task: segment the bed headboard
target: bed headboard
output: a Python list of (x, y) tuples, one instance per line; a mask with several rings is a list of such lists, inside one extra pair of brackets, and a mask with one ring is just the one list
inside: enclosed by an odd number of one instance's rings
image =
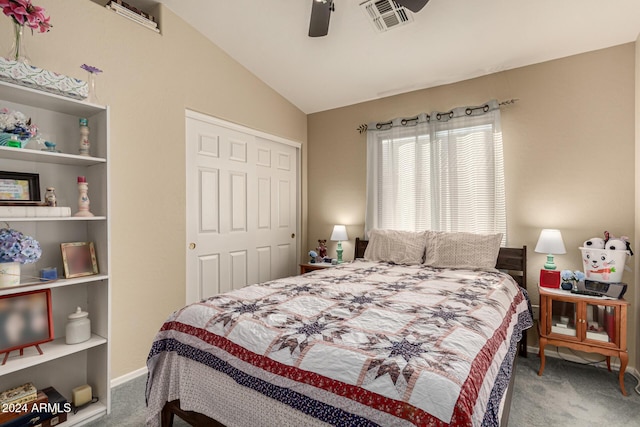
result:
[[(496, 269), (505, 271), (512, 276), (518, 285), (526, 289), (527, 265), (527, 259), (526, 244), (519, 248), (500, 248), (496, 265)], [(368, 242), (367, 240), (362, 240), (356, 237), (355, 244), (355, 251), (354, 258), (363, 258)], [(525, 330), (522, 336), (522, 338), (518, 344), (518, 354), (523, 357), (527, 357), (527, 334)]]

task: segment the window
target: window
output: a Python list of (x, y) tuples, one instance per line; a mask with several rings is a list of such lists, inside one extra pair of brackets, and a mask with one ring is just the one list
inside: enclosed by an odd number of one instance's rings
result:
[(380, 129), (368, 131), (367, 147), (367, 208), (366, 231), (375, 228), (395, 229), (413, 231), (431, 230), (446, 231), (464, 231), (478, 233), (503, 233), (503, 245), (506, 241), (506, 221), (503, 154), (498, 103), (493, 101), (486, 106), (475, 108), (459, 108), (447, 113), (424, 114), (413, 119), (396, 119)]

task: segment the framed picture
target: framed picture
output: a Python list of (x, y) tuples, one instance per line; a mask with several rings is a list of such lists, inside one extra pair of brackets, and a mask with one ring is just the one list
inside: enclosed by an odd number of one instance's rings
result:
[(32, 291), (0, 296), (0, 354), (6, 353), (4, 360), (5, 363), (10, 352), (16, 350), (21, 350), (27, 347), (35, 346), (41, 354), (39, 344), (54, 340), (54, 331), (52, 318), (51, 295), (51, 289)]
[(61, 248), (65, 278), (71, 278), (98, 274), (98, 269), (94, 246), (93, 242), (75, 242), (71, 243), (62, 243)]
[(20, 173), (16, 172), (0, 171), (0, 204), (41, 204), (40, 191), (39, 174), (31, 173)]

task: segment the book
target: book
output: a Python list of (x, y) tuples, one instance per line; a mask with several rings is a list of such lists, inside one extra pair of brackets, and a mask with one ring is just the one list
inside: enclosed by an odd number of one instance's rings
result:
[(2, 404), (2, 408), (0, 408), (0, 427), (12, 420), (31, 414), (34, 407), (34, 405), (39, 405), (42, 403), (48, 403), (48, 397), (43, 391), (39, 391), (35, 400), (29, 402), (25, 402), (17, 404)]
[(49, 425), (54, 426), (67, 420), (68, 413), (72, 411), (71, 403), (52, 387), (48, 387), (40, 391), (47, 397), (48, 401), (41, 405), (34, 406), (34, 402), (28, 403), (29, 412), (7, 422), (0, 424), (0, 427), (18, 427), (41, 426)]
[(558, 325), (552, 325), (552, 332), (555, 333), (572, 336), (576, 336), (576, 330), (565, 325), (561, 324), (556, 324)]
[(590, 339), (604, 342), (608, 342), (610, 341), (609, 336), (606, 331), (599, 332), (591, 331), (587, 331), (586, 336), (586, 338)]
[(32, 383), (27, 383), (20, 386), (10, 389), (4, 391), (0, 393), (0, 404), (4, 405), (13, 404), (27, 403), (33, 401), (37, 399), (37, 390)]

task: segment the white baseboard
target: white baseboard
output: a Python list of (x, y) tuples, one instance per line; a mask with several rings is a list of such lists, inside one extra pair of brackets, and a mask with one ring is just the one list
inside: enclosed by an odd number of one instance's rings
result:
[(139, 369), (113, 379), (110, 381), (111, 388), (116, 387), (130, 381), (140, 377), (140, 376), (147, 375), (148, 369), (145, 367)]

